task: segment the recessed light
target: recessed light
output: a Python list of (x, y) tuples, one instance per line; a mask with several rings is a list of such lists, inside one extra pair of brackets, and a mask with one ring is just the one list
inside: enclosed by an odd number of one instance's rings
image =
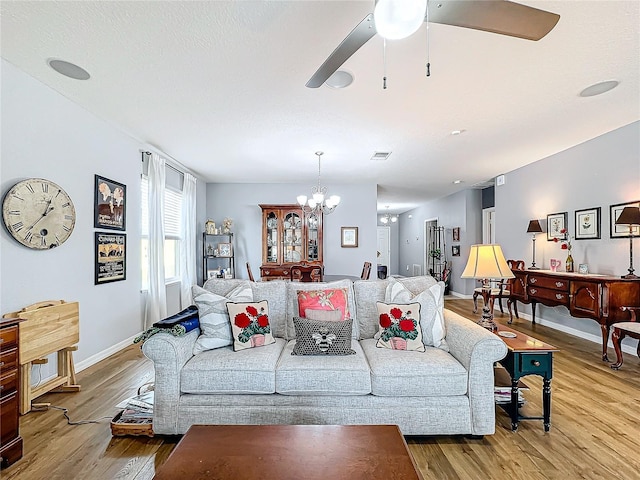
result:
[(467, 130), (462, 129), (460, 130), (455, 130), (451, 131), (451, 135), (453, 136), (457, 136), (460, 135), (466, 131)]
[(329, 87), (336, 89), (340, 89), (345, 88), (352, 84), (354, 80), (354, 76), (350, 72), (343, 70), (338, 70), (327, 79), (325, 83)]
[(599, 95), (604, 93), (613, 89), (619, 85), (619, 81), (615, 80), (609, 80), (594, 84), (582, 90), (579, 95), (582, 97), (587, 97)]
[(49, 66), (57, 72), (63, 75), (73, 79), (80, 80), (86, 80), (90, 78), (90, 74), (82, 68), (72, 63), (63, 60), (55, 59), (49, 59), (47, 62)]
[(463, 181), (458, 179), (459, 180), (455, 180), (451, 183), (455, 184), (459, 184), (463, 183)]

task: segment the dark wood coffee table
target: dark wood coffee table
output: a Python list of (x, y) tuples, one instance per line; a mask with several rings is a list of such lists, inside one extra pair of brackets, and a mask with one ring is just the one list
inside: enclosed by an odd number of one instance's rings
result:
[(158, 480), (216, 479), (243, 480), (265, 479), (290, 480), (340, 479), (359, 480), (381, 479), (408, 480), (422, 479), (399, 428), (395, 425), (352, 425), (342, 426), (306, 425), (193, 425), (187, 432), (154, 477)]

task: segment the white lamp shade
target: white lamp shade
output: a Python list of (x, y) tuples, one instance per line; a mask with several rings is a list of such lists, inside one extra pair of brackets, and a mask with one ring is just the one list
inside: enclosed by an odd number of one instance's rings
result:
[(311, 209), (315, 208), (315, 207), (317, 203), (313, 198), (310, 198), (308, 201), (309, 206)]
[(318, 204), (322, 203), (324, 199), (324, 195), (321, 193), (314, 193), (313, 196), (313, 198), (316, 204)]
[(306, 204), (307, 200), (307, 196), (305, 195), (300, 195), (298, 196), (297, 197), (297, 201), (300, 206), (304, 206)]
[(391, 216), (391, 222), (395, 223), (396, 221), (397, 223), (397, 216), (393, 216), (392, 218)]
[(333, 206), (337, 206), (340, 203), (341, 197), (337, 195), (331, 195), (329, 199), (333, 205)]
[(377, 0), (374, 12), (374, 20), (377, 33), (383, 37), (390, 40), (406, 38), (418, 30), (425, 19), (427, 0)]
[(502, 250), (500, 246), (495, 244), (480, 244), (471, 246), (468, 262), (460, 278), (491, 279), (500, 279), (515, 278), (505, 259)]

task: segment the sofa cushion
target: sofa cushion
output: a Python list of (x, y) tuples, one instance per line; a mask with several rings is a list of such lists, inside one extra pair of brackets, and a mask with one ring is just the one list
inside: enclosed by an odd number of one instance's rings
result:
[[(311, 282), (307, 283), (295, 282), (286, 282), (287, 309), (286, 322), (287, 320), (286, 338), (290, 340), (295, 338), (295, 328), (293, 322), (293, 317), (301, 316), (298, 303), (298, 291), (312, 291), (338, 289), (346, 289), (347, 293), (347, 308), (351, 316), (355, 310), (355, 304), (353, 290), (353, 281), (346, 279), (333, 282)], [(359, 338), (358, 324), (355, 318), (352, 324), (352, 338), (357, 339)]]
[(371, 380), (369, 366), (359, 342), (353, 340), (352, 345), (355, 355), (339, 356), (302, 356), (292, 355), (296, 340), (290, 340), (282, 353), (276, 369), (276, 392), (285, 395), (366, 395), (371, 393)]
[(467, 391), (468, 375), (467, 370), (449, 353), (435, 347), (426, 347), (425, 352), (399, 352), (387, 349), (377, 348), (375, 339), (367, 339), (359, 341), (370, 365), (371, 374), (372, 394), (379, 396), (442, 396), (465, 395)]
[(296, 342), (292, 353), (295, 355), (351, 355), (356, 353), (351, 347), (352, 340), (351, 336), (352, 328), (352, 320), (348, 319), (344, 321), (321, 321), (302, 318), (294, 317), (294, 322), (296, 333)]
[(194, 301), (198, 308), (199, 313), (201, 334), (196, 341), (193, 350), (194, 356), (207, 350), (214, 349), (230, 345), (233, 343), (232, 331), (226, 304), (229, 301), (235, 301), (244, 302), (253, 300), (252, 292), (248, 282), (244, 282), (238, 284), (231, 290), (222, 294), (213, 293), (196, 285), (192, 287)]
[(422, 332), (422, 340), (425, 346), (434, 346), (442, 349), (448, 352), (448, 346), (445, 339), (444, 302), (444, 294), (445, 286), (443, 282), (439, 282), (429, 287), (415, 296), (405, 285), (391, 277), (385, 293), (385, 301), (388, 302), (409, 304), (419, 302), (421, 307), (420, 312), (420, 324)]
[(425, 347), (422, 341), (422, 334), (420, 326), (420, 303), (404, 304), (388, 304), (381, 302), (376, 303), (379, 315), (379, 336), (376, 346), (381, 348), (425, 352)]
[(276, 280), (265, 282), (250, 282), (253, 293), (253, 300), (258, 301), (267, 300), (269, 304), (269, 318), (273, 336), (284, 338), (286, 337), (287, 299), (286, 282), (281, 280)]
[(269, 320), (269, 303), (265, 300), (260, 302), (239, 303), (227, 302), (227, 306), (233, 334), (233, 347), (235, 351), (262, 346), (274, 343), (274, 339), (272, 335)]
[(260, 348), (253, 348), (234, 352), (231, 346), (206, 351), (190, 359), (181, 370), (180, 379), (182, 393), (197, 394), (263, 394), (275, 392), (275, 371), (278, 360), (286, 343), (284, 339), (276, 338), (274, 343)]

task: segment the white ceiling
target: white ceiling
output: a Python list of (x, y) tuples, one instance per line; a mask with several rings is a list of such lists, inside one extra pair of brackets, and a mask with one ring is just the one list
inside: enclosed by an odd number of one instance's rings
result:
[[(322, 161), (322, 183), (377, 182), (379, 210), (402, 212), (420, 202), (464, 189), (640, 119), (640, 1), (526, 1), (520, 2), (560, 14), (560, 22), (544, 39), (535, 42), (444, 25), (430, 25), (431, 77), (425, 78), (426, 49), (425, 26), (410, 38), (387, 45), (388, 89), (382, 90), (382, 40), (376, 35), (343, 66), (356, 77), (349, 89), (305, 88), (305, 83), (346, 34), (373, 9), (374, 0), (361, 1), (303, 1), (42, 2), (0, 1), (2, 57), (93, 113), (178, 160), (210, 182), (241, 182), (314, 183), (317, 173), (316, 149), (326, 151)], [(47, 67), (49, 57), (74, 62), (91, 73), (90, 81), (77, 81), (64, 77)], [(587, 86), (611, 78), (621, 82), (617, 88), (597, 97), (583, 98), (577, 94)], [(393, 151), (387, 162), (371, 162), (374, 151)], [(461, 136), (451, 136), (451, 130), (465, 130)]]

